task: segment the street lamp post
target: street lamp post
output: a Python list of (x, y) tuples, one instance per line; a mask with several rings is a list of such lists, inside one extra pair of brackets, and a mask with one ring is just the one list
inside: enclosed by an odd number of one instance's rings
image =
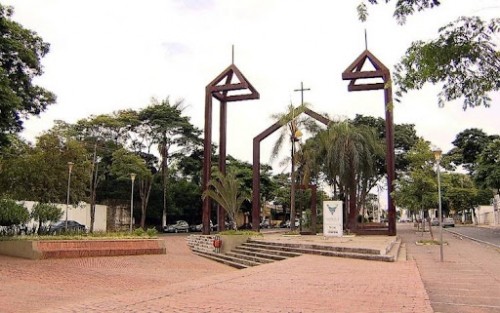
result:
[(440, 233), (439, 231), (440, 239), (440, 261), (443, 262), (443, 228), (442, 221), (443, 223), (442, 214), (442, 209), (441, 192), (440, 171), (440, 162), (442, 154), (442, 152), (439, 148), (433, 151), (435, 158), (437, 166), (437, 170), (438, 192), (438, 210), (439, 226)]
[(131, 173), (130, 175), (131, 179), (131, 198), (130, 221), (130, 232), (132, 232), (133, 224), (133, 203), (134, 187), (134, 183), (136, 175), (135, 173)]
[(68, 174), (67, 193), (67, 197), (65, 215), (65, 232), (67, 232), (68, 216), (68, 210), (70, 199), (70, 186), (71, 178), (72, 168), (74, 164), (73, 162), (69, 162), (67, 163), (68, 167)]

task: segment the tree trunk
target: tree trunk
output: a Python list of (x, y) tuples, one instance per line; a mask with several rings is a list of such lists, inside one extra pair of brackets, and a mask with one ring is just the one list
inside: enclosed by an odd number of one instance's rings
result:
[(433, 231), (431, 225), (432, 227), (431, 223), (431, 219), (430, 217), (431, 216), (427, 217), (427, 219), (429, 227), (430, 235), (432, 240), (434, 240)]
[(357, 226), (357, 215), (356, 194), (356, 184), (352, 182), (351, 181), (351, 185), (349, 189), (349, 229), (352, 231), (356, 230)]
[(140, 227), (144, 229), (145, 225), (146, 213), (150, 194), (152, 186), (152, 180), (150, 179), (142, 179), (140, 184), (140, 188), (139, 188), (141, 200), (141, 210)]
[(164, 225), (166, 225), (167, 221), (167, 194), (168, 174), (168, 162), (167, 164), (168, 158), (168, 149), (165, 143), (162, 159), (162, 164), (163, 184), (163, 212), (162, 217)]

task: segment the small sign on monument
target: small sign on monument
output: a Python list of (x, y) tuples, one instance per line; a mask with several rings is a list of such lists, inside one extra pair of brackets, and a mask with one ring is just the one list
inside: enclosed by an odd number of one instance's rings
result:
[(323, 235), (326, 237), (343, 237), (343, 201), (323, 201)]

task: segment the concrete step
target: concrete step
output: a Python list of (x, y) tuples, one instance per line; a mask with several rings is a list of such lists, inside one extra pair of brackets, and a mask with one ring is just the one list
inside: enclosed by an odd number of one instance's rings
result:
[[(293, 243), (285, 243), (269, 242), (254, 240), (252, 240), (244, 245), (252, 245), (255, 247), (291, 252), (301, 254), (313, 254), (327, 256), (341, 257), (383, 261), (392, 262), (396, 260), (398, 254), (390, 253), (382, 254), (379, 250), (366, 248), (342, 247), (334, 247), (330, 246), (309, 244)], [(399, 244), (397, 248), (393, 245), (391, 249), (399, 249)]]
[(262, 264), (269, 263), (270, 263), (277, 260), (269, 258), (267, 258), (262, 256), (258, 256), (250, 254), (241, 253), (241, 251), (237, 251), (233, 250), (229, 252), (224, 254), (224, 255), (236, 258), (237, 259), (255, 262)]
[(295, 243), (273, 242), (256, 239), (250, 240), (235, 248), (231, 251), (227, 253), (216, 253), (212, 251), (194, 249), (193, 251), (197, 254), (211, 259), (240, 269), (286, 259), (304, 254), (313, 254), (327, 256), (351, 258), (380, 261), (393, 262), (397, 260), (400, 253), (401, 245), (401, 240), (398, 237), (394, 242), (383, 251), (377, 249), (349, 247), (338, 247), (325, 245), (306, 243)]
[(281, 260), (285, 259), (289, 257), (295, 257), (300, 255), (300, 253), (296, 253), (287, 251), (278, 250), (273, 248), (269, 249), (260, 247), (255, 247), (250, 244), (245, 243), (242, 246), (236, 247), (233, 251), (244, 254), (259, 256), (266, 258), (277, 260)]
[(315, 244), (293, 243), (271, 242), (256, 240), (250, 240), (244, 245), (252, 245), (255, 247), (265, 248), (268, 247), (272, 247), (277, 250), (293, 252), (300, 252), (301, 249), (306, 250), (316, 250), (338, 252), (352, 253), (365, 254), (380, 255), (380, 251), (376, 249), (364, 248), (331, 246)]
[(196, 253), (214, 257), (214, 258), (218, 258), (223, 259), (229, 262), (245, 265), (246, 265), (246, 267), (259, 265), (263, 263), (261, 263), (257, 261), (255, 261), (250, 258), (246, 258), (235, 255), (231, 255), (227, 253), (221, 253), (206, 251), (196, 250), (192, 250)]
[(234, 267), (238, 269), (242, 269), (250, 267), (255, 265), (249, 265), (245, 263), (241, 263), (237, 261), (233, 258), (228, 258), (223, 254), (214, 253), (203, 251), (194, 251), (192, 252), (198, 255), (212, 260), (221, 263)]

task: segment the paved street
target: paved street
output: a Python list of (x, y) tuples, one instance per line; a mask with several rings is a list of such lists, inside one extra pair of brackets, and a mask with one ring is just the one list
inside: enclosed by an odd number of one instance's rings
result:
[(500, 248), (500, 227), (496, 228), (492, 227), (486, 227), (464, 226), (458, 226), (453, 228), (446, 228), (447, 231), (462, 235), (480, 241), (491, 244), (499, 248)]

